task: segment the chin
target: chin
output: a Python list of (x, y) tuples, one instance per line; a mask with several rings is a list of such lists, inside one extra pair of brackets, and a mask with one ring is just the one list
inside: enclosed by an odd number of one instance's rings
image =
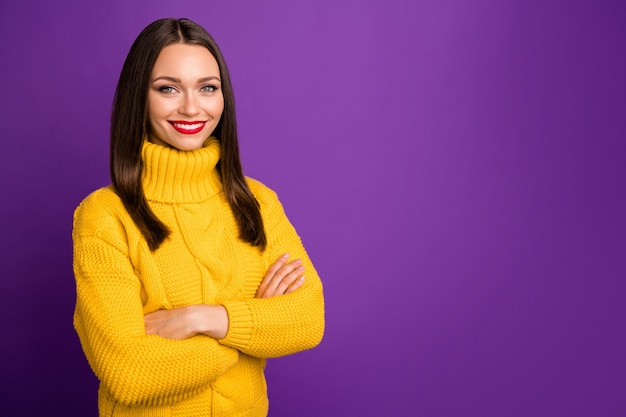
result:
[(184, 143), (180, 144), (176, 143), (173, 147), (181, 151), (191, 151), (199, 149), (201, 149), (203, 146), (204, 141), (197, 141), (199, 142), (189, 143)]

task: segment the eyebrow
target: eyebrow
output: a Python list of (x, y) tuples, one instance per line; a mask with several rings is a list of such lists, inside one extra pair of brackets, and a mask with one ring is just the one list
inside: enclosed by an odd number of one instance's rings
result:
[[(177, 78), (168, 76), (161, 76), (156, 78), (151, 82), (157, 82), (155, 81), (163, 80), (172, 82), (177, 83), (181, 83), (181, 80)], [(220, 77), (212, 76), (208, 76), (210, 77), (206, 77), (198, 79), (197, 83), (202, 83), (210, 81), (216, 80), (220, 83), (222, 81), (218, 78)]]

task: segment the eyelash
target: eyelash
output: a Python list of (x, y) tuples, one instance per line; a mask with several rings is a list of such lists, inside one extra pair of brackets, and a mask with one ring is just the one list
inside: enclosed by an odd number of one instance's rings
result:
[[(170, 94), (175, 92), (176, 90), (174, 87), (170, 86), (162, 86), (158, 88), (158, 91), (166, 94)], [(214, 85), (207, 85), (200, 88), (200, 91), (207, 93), (211, 93), (217, 91), (218, 87)]]
[[(202, 91), (207, 92), (214, 92), (218, 90), (217, 86), (213, 85), (206, 85), (201, 88)], [(208, 88), (209, 89), (208, 91), (204, 90)]]
[(163, 86), (158, 88), (158, 91), (164, 93), (172, 93), (175, 91), (174, 87), (168, 86)]

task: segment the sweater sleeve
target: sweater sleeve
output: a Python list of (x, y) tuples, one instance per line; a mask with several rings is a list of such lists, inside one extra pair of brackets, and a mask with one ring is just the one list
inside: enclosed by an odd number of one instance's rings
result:
[(176, 403), (209, 387), (213, 380), (238, 362), (238, 352), (234, 349), (220, 344), (210, 337), (200, 335), (184, 340), (172, 340), (153, 335), (146, 335), (142, 299), (142, 285), (129, 258), (124, 228), (115, 215), (94, 210), (83, 203), (75, 212), (73, 238), (74, 244), (74, 267), (77, 295), (74, 324), (89, 364), (105, 389), (119, 402), (130, 405), (163, 405)]
[(321, 281), (297, 233), (285, 214), (282, 206), (275, 193), (256, 181), (251, 182), (251, 187), (260, 202), (268, 241), (268, 246), (264, 254), (269, 264), (273, 263), (282, 253), (290, 253), (290, 259), (302, 259), (305, 270), (304, 274), (306, 278), (302, 287), (290, 294), (268, 298), (227, 301), (223, 303), (229, 315), (229, 328), (226, 338), (219, 340), (222, 344), (233, 347), (249, 355), (262, 358), (279, 357), (315, 347), (322, 339), (325, 327), (323, 290)]

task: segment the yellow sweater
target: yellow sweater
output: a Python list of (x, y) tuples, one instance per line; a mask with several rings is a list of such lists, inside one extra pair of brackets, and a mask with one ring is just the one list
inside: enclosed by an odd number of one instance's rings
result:
[[(173, 231), (160, 248), (152, 253), (111, 186), (95, 191), (80, 204), (74, 215), (74, 268), (77, 291), (74, 325), (89, 363), (100, 382), (98, 401), (100, 416), (267, 416), (268, 404), (264, 374), (265, 358), (283, 356), (314, 347), (320, 342), (324, 331), (324, 308), (322, 284), (296, 232), (288, 220), (275, 193), (257, 181), (248, 179), (249, 186), (260, 204), (269, 246), (263, 253), (238, 239), (238, 228), (222, 192), (222, 186), (215, 168), (220, 156), (219, 142), (212, 138), (205, 147), (197, 151), (183, 152), (146, 142), (143, 147), (143, 187), (151, 209)], [(144, 315), (159, 309), (170, 309), (200, 303), (223, 305), (229, 314), (228, 336), (220, 340), (201, 335), (178, 341), (145, 334)], [(303, 287), (290, 294), (266, 299), (254, 298), (256, 290), (270, 265), (285, 251), (304, 261), (306, 279)]]

